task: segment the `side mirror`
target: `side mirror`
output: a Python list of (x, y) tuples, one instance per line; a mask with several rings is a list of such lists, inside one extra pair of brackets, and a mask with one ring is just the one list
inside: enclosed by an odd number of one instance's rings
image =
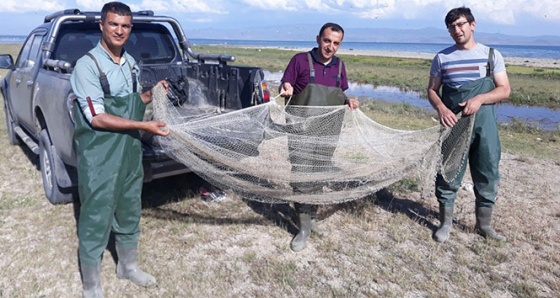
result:
[(12, 56), (9, 54), (0, 54), (0, 69), (10, 69), (12, 68), (14, 64)]

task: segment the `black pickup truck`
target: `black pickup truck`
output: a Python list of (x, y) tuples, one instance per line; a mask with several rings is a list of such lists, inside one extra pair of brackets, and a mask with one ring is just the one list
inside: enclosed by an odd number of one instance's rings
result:
[[(70, 114), (74, 98), (69, 79), (76, 61), (97, 44), (101, 37), (99, 26), (100, 12), (83, 12), (77, 9), (69, 9), (46, 16), (43, 23), (31, 32), (23, 45), (15, 63), (11, 55), (0, 54), (0, 68), (9, 69), (0, 86), (3, 96), (9, 142), (14, 145), (25, 144), (34, 153), (39, 155), (39, 161), (46, 197), (53, 204), (67, 203), (75, 199), (77, 186), (76, 157), (73, 142), (74, 125)], [(263, 71), (256, 67), (228, 65), (235, 57), (226, 55), (207, 55), (195, 53), (177, 20), (166, 16), (157, 16), (151, 11), (133, 12), (133, 29), (125, 48), (139, 63), (141, 70), (140, 81), (143, 88), (148, 89), (161, 79), (186, 80), (203, 86), (203, 93), (217, 114), (262, 103), (270, 99)], [(181, 174), (189, 171), (185, 166), (168, 157), (150, 137), (143, 139), (145, 181)]]

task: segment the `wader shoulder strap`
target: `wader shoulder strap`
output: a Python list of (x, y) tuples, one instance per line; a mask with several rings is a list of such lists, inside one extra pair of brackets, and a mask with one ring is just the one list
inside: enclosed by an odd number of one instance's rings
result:
[(94, 62), (100, 74), (99, 77), (102, 88), (103, 91), (106, 96), (110, 96), (110, 86), (106, 75), (101, 69), (96, 58), (90, 53), (89, 52), (85, 54), (90, 57)]
[(128, 62), (131, 73), (131, 78), (133, 82), (133, 92), (140, 92), (136, 89), (138, 88), (137, 76), (133, 69), (133, 66), (129, 63)]
[(486, 69), (487, 67), (486, 76), (489, 77), (493, 76), (494, 63), (493, 58), (494, 60), (494, 48), (490, 48), (489, 51), (489, 55), (487, 64)]
[[(100, 74), (99, 76), (101, 85), (104, 93), (106, 96), (110, 96), (110, 85), (109, 83), (106, 75), (101, 69), (96, 58), (90, 53), (89, 52), (85, 55), (87, 55), (95, 62), (96, 66), (97, 67)], [(131, 72), (131, 76), (133, 83), (133, 92), (138, 92), (138, 83), (137, 76), (133, 69), (133, 67), (129, 62), (129, 68)]]
[(343, 63), (342, 60), (339, 59), (339, 69), (337, 77), (336, 87), (340, 87), (341, 82), (341, 78), (342, 64)]
[[(315, 83), (315, 71), (313, 65), (313, 60), (310, 53), (308, 51), (307, 55), (310, 71), (310, 83)], [(339, 68), (337, 77), (336, 82), (336, 87), (340, 87), (341, 76), (342, 66), (342, 62), (339, 58)]]
[(310, 83), (314, 83), (315, 81), (315, 71), (313, 65), (313, 61), (310, 53), (308, 51), (307, 56), (310, 69)]

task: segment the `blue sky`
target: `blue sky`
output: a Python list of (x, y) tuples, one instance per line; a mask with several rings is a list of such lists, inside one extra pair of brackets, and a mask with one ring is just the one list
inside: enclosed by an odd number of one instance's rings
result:
[[(158, 14), (173, 16), (181, 22), (187, 33), (190, 29), (225, 28), (238, 28), (243, 29), (274, 26), (278, 29), (270, 32), (280, 39), (282, 25), (298, 25), (319, 27), (327, 21), (337, 22), (346, 29), (357, 28), (378, 28), (417, 29), (429, 27), (444, 28), (443, 18), (449, 9), (464, 5), (471, 8), (477, 21), (477, 30), (481, 32), (527, 36), (550, 35), (560, 36), (560, 0), (554, 0), (403, 0), (237, 0), (136, 0), (123, 2), (131, 6), (134, 11), (149, 9)], [(106, 1), (87, 0), (0, 0), (0, 35), (25, 35), (43, 20), (45, 15), (68, 8), (78, 8), (84, 11), (99, 11)]]

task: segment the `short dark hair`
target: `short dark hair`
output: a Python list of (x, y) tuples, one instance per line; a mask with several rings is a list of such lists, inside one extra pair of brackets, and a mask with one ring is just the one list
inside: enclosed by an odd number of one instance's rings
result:
[(465, 17), (468, 22), (471, 23), (476, 20), (475, 19), (470, 9), (464, 6), (456, 8), (455, 8), (449, 11), (446, 16), (445, 19), (445, 23), (446, 27), (448, 27), (455, 21), (461, 17)]
[(337, 32), (341, 32), (344, 37), (344, 29), (339, 25), (335, 23), (329, 23), (331, 22), (324, 24), (321, 28), (319, 34), (319, 36), (323, 36), (322, 35), (327, 28), (329, 28), (333, 31)]
[(104, 22), (106, 18), (108, 12), (111, 12), (121, 16), (131, 16), (132, 18), (132, 13), (130, 7), (127, 5), (121, 2), (113, 1), (115, 2), (109, 2), (104, 5), (101, 11), (101, 22)]

